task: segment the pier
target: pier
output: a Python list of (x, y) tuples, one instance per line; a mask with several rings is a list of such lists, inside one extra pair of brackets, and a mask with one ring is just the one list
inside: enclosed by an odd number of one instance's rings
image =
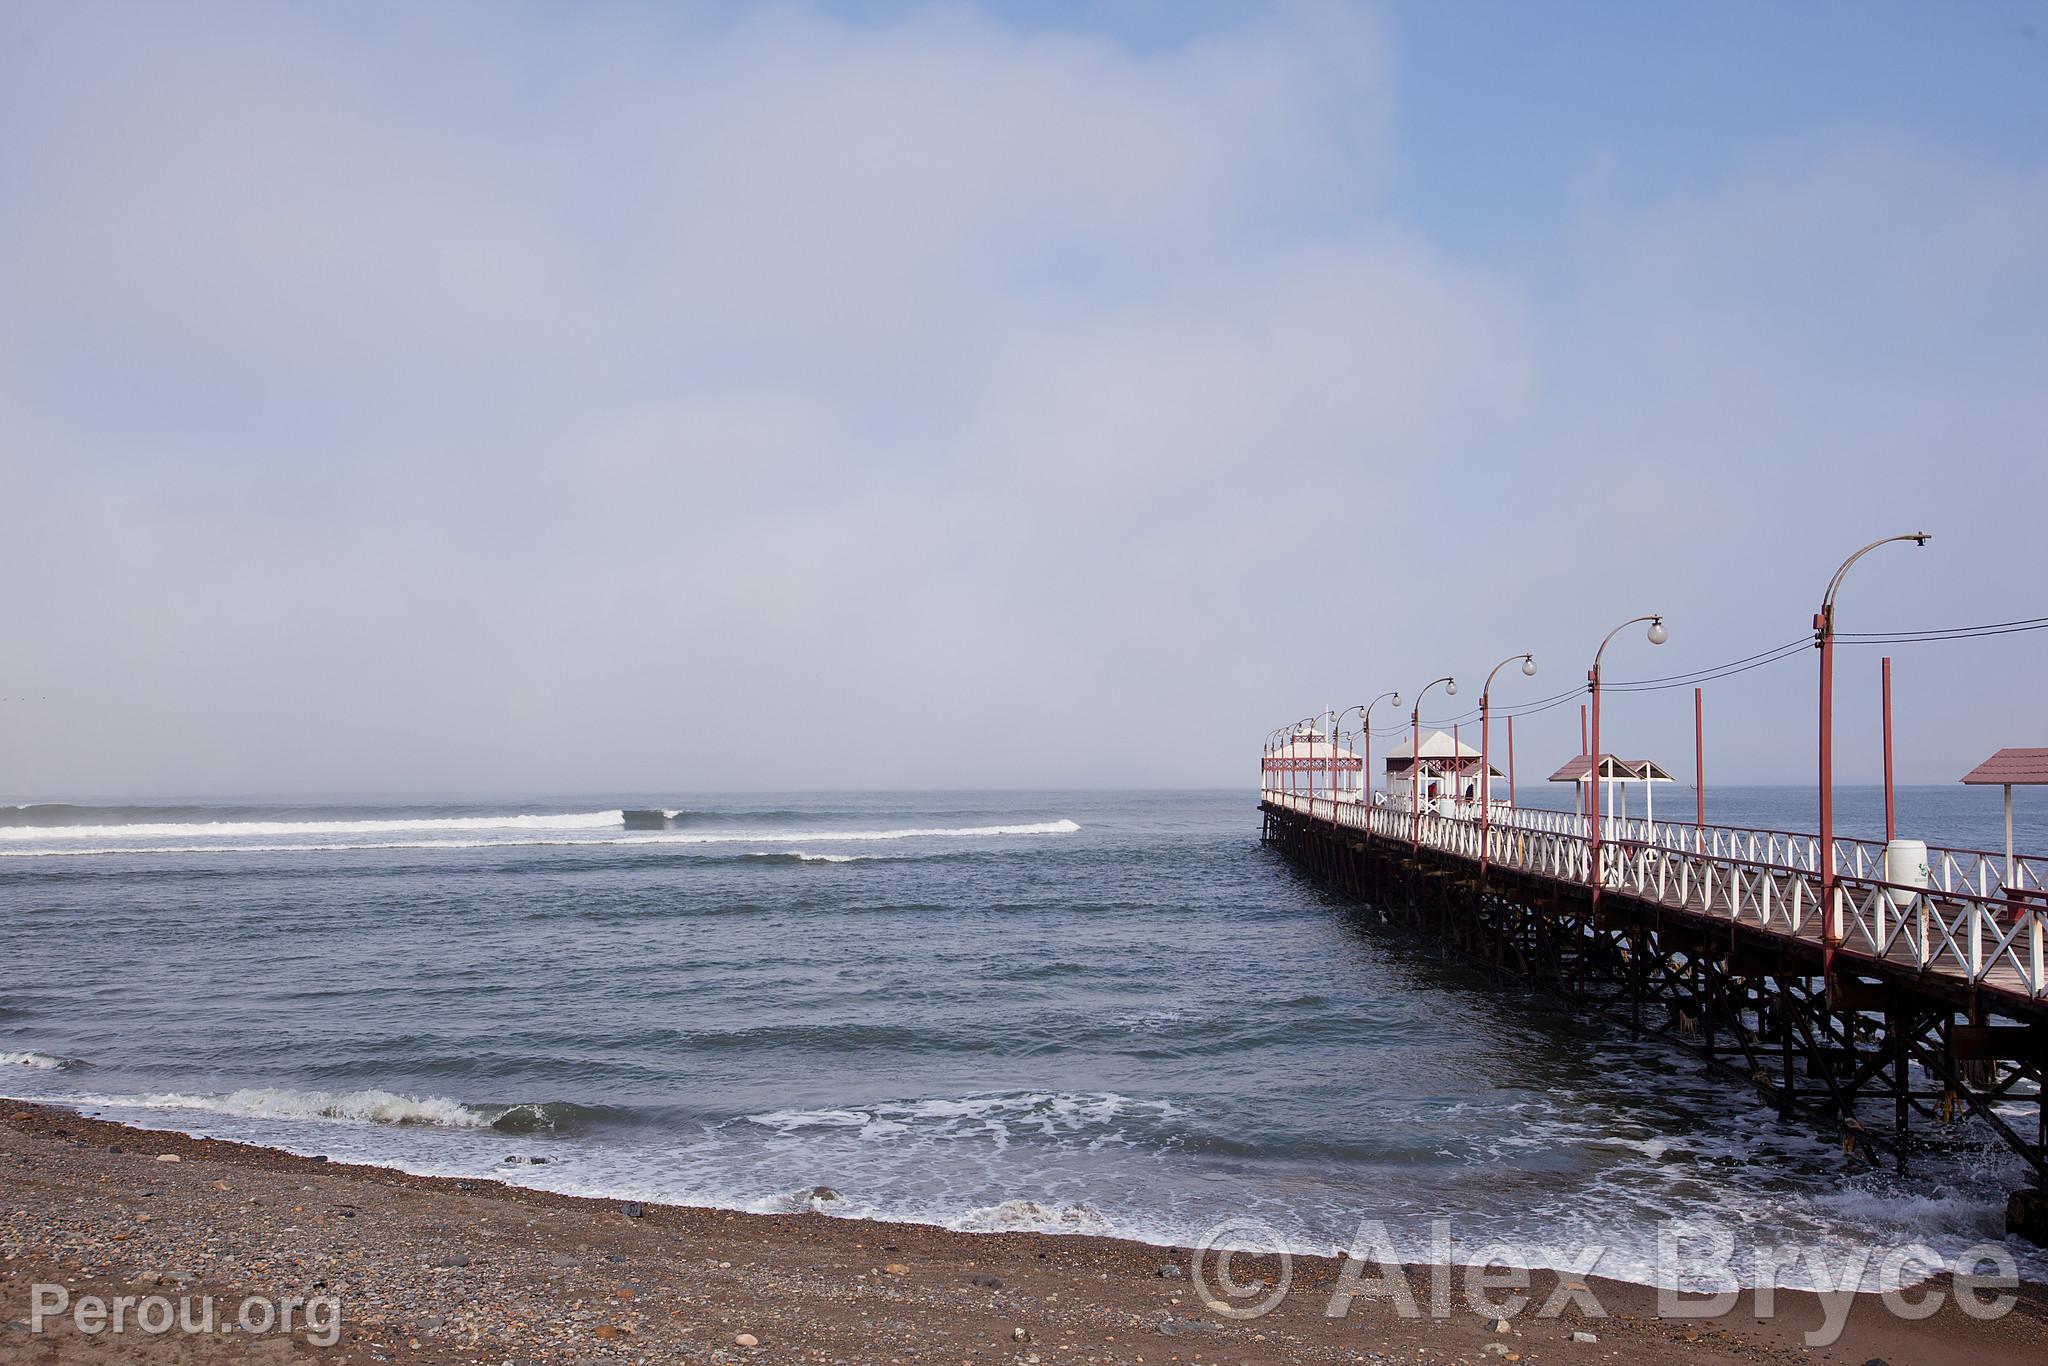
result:
[[(1269, 763), (1261, 794), (1264, 839), (1313, 877), (1360, 900), (1406, 934), (1507, 972), (1575, 1008), (1599, 1012), (1699, 1055), (1711, 1068), (1754, 1085), (1787, 1120), (1803, 1119), (1839, 1136), (1848, 1156), (1907, 1168), (1916, 1148), (1953, 1139), (1958, 1121), (1973, 1116), (2030, 1166), (2035, 1185), (2011, 1196), (2008, 1229), (2048, 1242), (2048, 973), (2044, 973), (2048, 861), (1973, 850), (1929, 849), (1925, 885), (1887, 881), (1884, 844), (1836, 837), (1836, 872), (1824, 894), (1819, 839), (1814, 835), (1515, 807), (1494, 800), (1372, 801), (1359, 790), (1288, 791), (1288, 759)], [(1332, 773), (1346, 765), (1341, 744), (1317, 744)]]
[[(1569, 1007), (1604, 1015), (1698, 1055), (1710, 1069), (1751, 1085), (1788, 1121), (1804, 1121), (1840, 1140), (1846, 1159), (1910, 1169), (1915, 1153), (2000, 1142), (2021, 1160), (2032, 1179), (2008, 1198), (2007, 1230), (2048, 1246), (2048, 860), (2013, 849), (2012, 786), (2048, 783), (2048, 749), (2002, 749), (1960, 780), (2004, 789), (2005, 851), (1944, 848), (1897, 837), (1892, 796), (1891, 659), (1882, 660), (1885, 840), (1845, 838), (1833, 827), (1833, 677), (1837, 645), (1923, 642), (2048, 629), (2048, 618), (1903, 632), (1837, 635), (1836, 598), (1850, 568), (1880, 546), (1929, 542), (1921, 531), (1870, 542), (1836, 569), (1813, 619), (1813, 636), (1689, 674), (1608, 686), (1633, 689), (1693, 686), (1696, 802), (1691, 820), (1655, 819), (1654, 792), (1675, 779), (1655, 762), (1602, 748), (1602, 656), (1626, 628), (1645, 624), (1650, 646), (1670, 639), (1661, 614), (1634, 616), (1605, 635), (1587, 670), (1580, 754), (1550, 776), (1576, 788), (1570, 811), (1518, 805), (1510, 709), (1505, 774), (1491, 760), (1492, 684), (1505, 668), (1536, 674), (1533, 654), (1509, 654), (1486, 675), (1477, 710), (1479, 748), (1422, 722), (1422, 701), (1435, 689), (1455, 695), (1454, 677), (1435, 677), (1413, 698), (1405, 727), (1374, 730), (1374, 708), (1403, 705), (1396, 691), (1269, 732), (1261, 763), (1262, 838), (1309, 875), (1360, 902), (1410, 939), (1488, 965)], [(1792, 659), (1811, 648), (1819, 659), (1818, 834), (1707, 823), (1701, 689), (1694, 684)], [(1399, 736), (1376, 791), (1370, 751), (1374, 735)], [(1525, 715), (1571, 701), (1571, 689), (1524, 707)], [(1628, 814), (1630, 788), (1642, 788), (1643, 816)]]

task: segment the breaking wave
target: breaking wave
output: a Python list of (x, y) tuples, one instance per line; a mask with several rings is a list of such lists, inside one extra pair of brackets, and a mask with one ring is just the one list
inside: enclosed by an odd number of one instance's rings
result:
[(0, 825), (0, 841), (19, 842), (59, 839), (215, 839), (321, 837), (481, 831), (536, 832), (598, 830), (623, 826), (623, 810), (546, 815), (519, 814), (401, 819), (259, 821), (142, 822), (103, 824)]
[(82, 1060), (64, 1058), (33, 1051), (0, 1051), (0, 1066), (16, 1065), (43, 1071), (76, 1070), (87, 1066)]
[[(325, 853), (359, 851), (453, 850), (529, 846), (616, 846), (632, 848), (747, 844), (863, 843), (923, 839), (998, 838), (1073, 834), (1081, 828), (1071, 820), (970, 827), (924, 827), (873, 831), (847, 830), (624, 833), (621, 811), (577, 816), (453, 819), (445, 821), (371, 821), (344, 823), (239, 823), (214, 825), (65, 827), (0, 830), (0, 843), (30, 843), (81, 838), (253, 838), (264, 843), (96, 844), (83, 847), (0, 848), (0, 857), (72, 857), (126, 855), (271, 853)], [(425, 840), (379, 838), (367, 843), (334, 839), (303, 843), (273, 842), (278, 837), (296, 835), (378, 836), (436, 831), (453, 833), (503, 831), (499, 837)], [(853, 855), (798, 855), (820, 861), (845, 861)], [(622, 833), (598, 836), (577, 833), (619, 827)]]
[(184, 1110), (264, 1120), (324, 1121), (469, 1130), (493, 1129), (510, 1133), (532, 1133), (559, 1130), (595, 1113), (582, 1107), (558, 1103), (530, 1103), (501, 1106), (475, 1106), (444, 1097), (408, 1095), (377, 1089), (341, 1093), (254, 1087), (218, 1095), (166, 1092), (142, 1095), (81, 1097), (67, 1104), (93, 1104), (155, 1110)]

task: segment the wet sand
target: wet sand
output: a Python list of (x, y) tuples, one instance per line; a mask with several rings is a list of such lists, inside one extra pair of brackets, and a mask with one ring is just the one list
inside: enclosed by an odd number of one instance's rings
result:
[[(648, 1204), (631, 1218), (620, 1203), (331, 1163), (244, 1145), (130, 1128), (35, 1104), (0, 1101), (0, 1363), (93, 1361), (570, 1362), (1304, 1362), (1553, 1363), (1716, 1362), (1965, 1363), (2048, 1360), (2048, 1289), (2022, 1286), (2014, 1309), (1990, 1323), (1963, 1315), (1949, 1295), (1938, 1314), (1916, 1323), (1895, 1318), (1874, 1295), (1857, 1297), (1839, 1342), (1809, 1349), (1800, 1337), (1825, 1317), (1816, 1296), (1780, 1291), (1773, 1320), (1757, 1322), (1748, 1296), (1721, 1319), (1659, 1319), (1656, 1291), (1595, 1278), (1581, 1283), (1602, 1314), (1579, 1302), (1547, 1319), (1531, 1308), (1504, 1325), (1468, 1309), (1459, 1278), (1449, 1318), (1401, 1318), (1387, 1299), (1354, 1299), (1343, 1317), (1329, 1317), (1338, 1260), (1295, 1257), (1287, 1300), (1267, 1316), (1238, 1322), (1204, 1308), (1189, 1252), (1097, 1237), (970, 1233), (813, 1215), (758, 1215)], [(163, 1297), (200, 1322), (202, 1296), (215, 1297), (214, 1333), (81, 1332), (70, 1311), (29, 1329), (38, 1283), (82, 1297)], [(250, 1295), (305, 1303), (292, 1333), (229, 1330)], [(1429, 1271), (1415, 1267), (1410, 1280), (1425, 1312), (1431, 1302)], [(1539, 1305), (1562, 1278), (1538, 1271), (1530, 1293)], [(1259, 1259), (1255, 1274), (1278, 1278), (1278, 1263)]]

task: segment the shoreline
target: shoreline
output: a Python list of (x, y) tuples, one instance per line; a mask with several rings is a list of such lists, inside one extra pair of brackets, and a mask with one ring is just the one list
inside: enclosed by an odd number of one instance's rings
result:
[[(87, 1117), (44, 1101), (0, 1100), (0, 1363), (104, 1359), (109, 1346), (151, 1360), (503, 1361), (1300, 1362), (1402, 1360), (1498, 1362), (1889, 1360), (1937, 1364), (2048, 1358), (2048, 1286), (2021, 1285), (2010, 1312), (1988, 1322), (1961, 1313), (1947, 1276), (1908, 1293), (1945, 1292), (1939, 1312), (1915, 1322), (1895, 1317), (1875, 1293), (1838, 1300), (1839, 1340), (1808, 1348), (1801, 1335), (1830, 1321), (1830, 1305), (1811, 1291), (1777, 1291), (1772, 1317), (1759, 1321), (1752, 1292), (1719, 1318), (1659, 1317), (1659, 1291), (1625, 1282), (1533, 1272), (1527, 1309), (1501, 1322), (1466, 1305), (1464, 1270), (1405, 1269), (1421, 1315), (1405, 1319), (1387, 1297), (1359, 1297), (1331, 1318), (1344, 1267), (1336, 1257), (1293, 1256), (1287, 1298), (1264, 1317), (1236, 1320), (1204, 1307), (1191, 1251), (1085, 1234), (981, 1233), (819, 1214), (761, 1214), (563, 1195), (487, 1180), (424, 1176)], [(28, 1329), (37, 1284), (48, 1308), (57, 1296), (218, 1298), (224, 1319), (249, 1295), (337, 1303), (333, 1345), (313, 1345), (326, 1331), (143, 1335), (130, 1323), (121, 1338), (89, 1338), (68, 1315)], [(1237, 1257), (1236, 1275), (1280, 1279), (1280, 1258)], [(1569, 1302), (1555, 1318), (1537, 1311), (1552, 1296)], [(1366, 1265), (1368, 1286), (1388, 1274)]]

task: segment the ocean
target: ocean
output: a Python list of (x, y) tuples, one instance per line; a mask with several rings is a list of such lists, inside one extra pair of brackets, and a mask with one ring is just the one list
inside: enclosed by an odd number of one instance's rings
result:
[[(1225, 1218), (1252, 1217), (1289, 1251), (1332, 1252), (1371, 1217), (1425, 1257), (1432, 1219), (1449, 1218), (1462, 1256), (1490, 1242), (1534, 1266), (1602, 1245), (1598, 1274), (1657, 1281), (1659, 1221), (1715, 1218), (1739, 1239), (1839, 1249), (1920, 1241), (1945, 1258), (1984, 1241), (2007, 1247), (2025, 1275), (2048, 1278), (2041, 1250), (2002, 1242), (2003, 1198), (2026, 1174), (1993, 1140), (1977, 1134), (1906, 1176), (1845, 1169), (1840, 1149), (1667, 1048), (1577, 1017), (1409, 943), (1261, 847), (1254, 792), (705, 796), (433, 803), (104, 805), (0, 807), (0, 1094), (51, 1101), (109, 1118), (436, 1174), (487, 1177), (563, 1192), (765, 1211), (805, 1210), (978, 1229), (1094, 1233), (1185, 1245)], [(1901, 790), (1900, 831), (1938, 843), (2001, 846), (1998, 793), (1949, 787)], [(1811, 828), (1807, 789), (1729, 788), (1710, 792), (1710, 819), (1777, 828)], [(1879, 831), (1876, 790), (1845, 787), (1837, 799), (1845, 834)], [(2048, 804), (2023, 793), (2020, 847), (2048, 849)], [(673, 829), (627, 830), (623, 809), (673, 809)], [(1659, 810), (1690, 811), (1690, 791), (1674, 789)]]

